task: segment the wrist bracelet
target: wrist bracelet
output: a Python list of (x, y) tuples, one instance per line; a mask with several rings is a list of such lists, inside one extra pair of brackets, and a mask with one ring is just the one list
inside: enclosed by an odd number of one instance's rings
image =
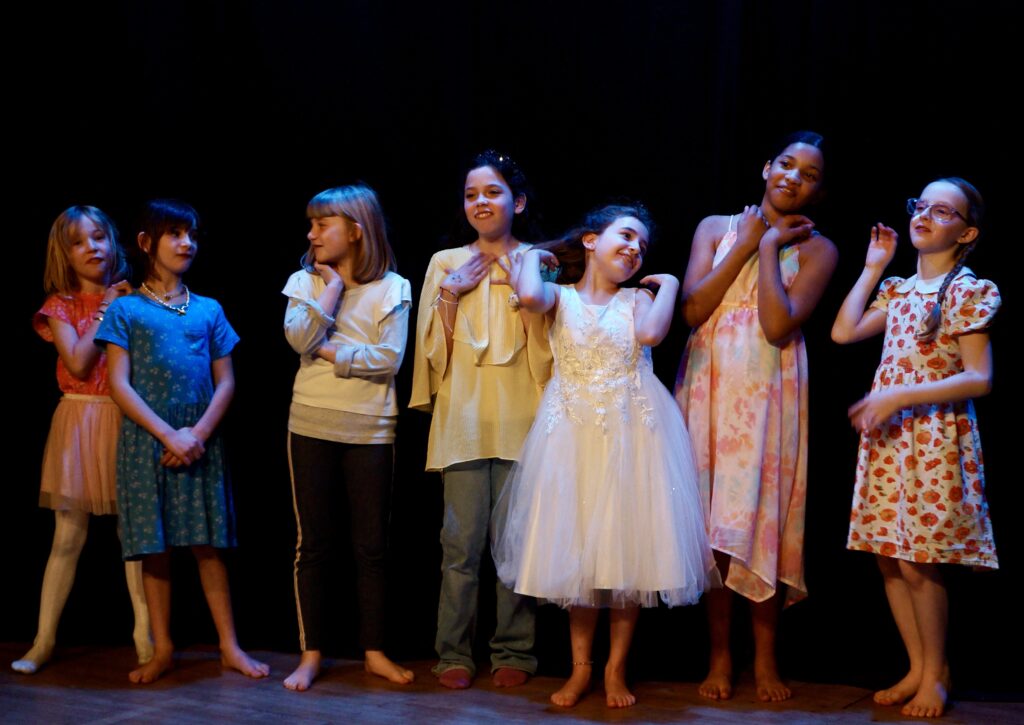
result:
[(460, 296), (459, 293), (453, 291), (449, 289), (439, 285), (439, 297), (441, 292), (447, 292), (451, 295), (457, 300), (458, 300)]

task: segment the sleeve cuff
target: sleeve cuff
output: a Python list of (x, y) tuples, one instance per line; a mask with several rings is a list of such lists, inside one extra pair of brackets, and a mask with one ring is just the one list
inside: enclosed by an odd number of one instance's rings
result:
[(335, 352), (334, 373), (336, 377), (347, 378), (351, 377), (351, 370), (353, 358), (357, 348), (356, 346), (346, 345), (338, 345)]

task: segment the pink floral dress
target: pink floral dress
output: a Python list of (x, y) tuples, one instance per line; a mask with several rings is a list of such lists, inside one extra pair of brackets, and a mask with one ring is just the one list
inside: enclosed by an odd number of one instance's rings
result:
[[(887, 423), (861, 436), (848, 542), (848, 548), (921, 563), (957, 563), (979, 567), (999, 568), (984, 491), (983, 458), (973, 402), (969, 401), (920, 405), (898, 411)], [(872, 308), (887, 312), (882, 360), (873, 379), (872, 391), (939, 380), (963, 371), (958, 336), (987, 329), (1001, 302), (998, 290), (992, 282), (978, 279), (965, 267), (946, 291), (940, 330), (932, 341), (917, 341), (914, 336), (921, 318), (934, 306), (941, 278), (931, 280), (892, 278), (884, 280)]]
[[(711, 548), (732, 556), (725, 585), (752, 601), (765, 601), (776, 593), (779, 581), (788, 585), (787, 599), (790, 603), (806, 596), (802, 552), (805, 520), (808, 378), (806, 352), (802, 335), (797, 332), (779, 348), (768, 342), (759, 323), (757, 305), (758, 258), (756, 254), (748, 260), (709, 319), (692, 332), (680, 368), (675, 394), (689, 429), (699, 475), (699, 483), (709, 521)], [(799, 271), (799, 245), (789, 245), (780, 251), (780, 269), (784, 287), (788, 289)], [(734, 217), (716, 249), (714, 265), (719, 265), (735, 242)]]

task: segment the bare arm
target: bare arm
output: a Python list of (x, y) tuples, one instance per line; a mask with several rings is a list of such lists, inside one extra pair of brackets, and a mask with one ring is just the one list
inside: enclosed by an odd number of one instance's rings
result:
[(758, 318), (766, 338), (773, 345), (783, 345), (810, 315), (820, 299), (837, 264), (838, 253), (834, 245), (823, 236), (816, 235), (799, 242), (801, 259), (800, 268), (788, 291), (783, 285), (779, 260), (779, 251), (785, 244), (810, 234), (813, 226), (806, 217), (788, 216), (780, 219), (762, 238), (759, 245), (758, 290)]
[(112, 343), (107, 343), (108, 371), (112, 397), (127, 417), (142, 427), (161, 443), (181, 463), (190, 464), (201, 457), (205, 450), (201, 440), (187, 428), (176, 430), (154, 412), (138, 394), (131, 385), (131, 364), (128, 350)]
[(988, 333), (983, 332), (965, 334), (958, 338), (964, 370), (947, 378), (914, 385), (891, 388), (870, 394), (849, 408), (848, 412), (852, 425), (863, 433), (882, 424), (899, 410), (921, 404), (952, 403), (986, 395), (991, 391), (992, 379), (992, 356)]
[(691, 247), (690, 256), (682, 286), (682, 308), (684, 319), (691, 328), (697, 327), (707, 320), (719, 305), (728, 289), (751, 256), (757, 251), (759, 241), (765, 230), (758, 206), (748, 206), (740, 216), (737, 226), (737, 241), (718, 265), (714, 265), (716, 245), (727, 232), (730, 217), (722, 216), (707, 217), (698, 225)]
[(232, 359), (230, 355), (222, 357), (212, 361), (211, 368), (214, 386), (214, 392), (209, 404), (198, 422), (191, 427), (192, 432), (203, 444), (211, 437), (226, 413), (234, 394), (235, 384)]
[(652, 347), (661, 343), (669, 331), (679, 288), (679, 280), (672, 275), (666, 274), (648, 275), (639, 282), (642, 284), (650, 283), (658, 285), (658, 290), (653, 299), (648, 291), (644, 290), (638, 293), (634, 310), (634, 323), (636, 339), (640, 344)]
[(866, 309), (871, 294), (894, 255), (898, 237), (894, 230), (882, 224), (872, 227), (871, 237), (864, 269), (843, 303), (832, 328), (831, 338), (840, 345), (859, 341), (880, 333), (885, 329), (886, 311), (878, 309)]
[[(79, 336), (75, 327), (67, 322), (51, 317), (46, 317), (47, 323), (51, 331), (56, 349), (66, 369), (76, 378), (82, 380), (87, 379), (103, 350), (93, 342), (100, 325), (100, 319), (94, 317), (85, 332)], [(130, 284), (126, 281), (121, 281), (107, 288), (97, 313), (101, 317), (111, 302), (118, 297), (131, 292)]]
[(558, 264), (554, 255), (544, 250), (532, 248), (523, 255), (513, 255), (510, 277), (515, 280), (516, 290), (521, 306), (529, 312), (540, 314), (547, 313), (556, 307), (561, 290), (557, 284), (543, 280), (540, 273), (541, 265)]

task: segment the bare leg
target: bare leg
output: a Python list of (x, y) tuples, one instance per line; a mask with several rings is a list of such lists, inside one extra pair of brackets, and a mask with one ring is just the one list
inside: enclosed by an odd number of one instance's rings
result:
[(883, 556), (876, 556), (882, 574), (887, 598), (897, 627), (906, 649), (909, 660), (909, 671), (900, 681), (888, 688), (875, 693), (874, 702), (884, 705), (903, 704), (916, 693), (920, 685), (923, 662), (923, 652), (921, 638), (915, 616), (909, 587), (903, 576), (899, 560)]
[(382, 650), (365, 650), (364, 668), (367, 672), (384, 678), (396, 684), (408, 684), (414, 681), (415, 675), (411, 670), (404, 668), (388, 658)]
[[(732, 692), (732, 667), (730, 647), (730, 635), (733, 592), (726, 587), (709, 589), (706, 593), (706, 606), (709, 628), (710, 646), (709, 671), (705, 679), (698, 687), (699, 694), (710, 699), (719, 700), (730, 699)], [(714, 552), (717, 564), (724, 580), (728, 571), (729, 562), (731, 557), (718, 551)]]
[(943, 713), (947, 699), (948, 673), (945, 651), (945, 644), (948, 620), (948, 602), (947, 593), (937, 565), (900, 561), (899, 566), (909, 590), (922, 650), (920, 683), (915, 695), (901, 710), (902, 715), (917, 717), (940, 717)]
[(74, 581), (78, 559), (86, 540), (89, 514), (82, 511), (55, 511), (55, 530), (51, 551), (44, 574), (40, 600), (38, 628), (32, 648), (20, 659), (13, 662), (11, 668), (25, 674), (33, 674), (50, 659), (54, 647), (59, 620)]
[(299, 665), (294, 672), (284, 680), (284, 686), (288, 689), (295, 691), (306, 691), (321, 672), (322, 656), (320, 650), (307, 650), (302, 652)]
[(609, 613), (610, 619), (610, 648), (604, 676), (607, 706), (614, 708), (631, 707), (636, 702), (636, 698), (626, 686), (626, 661), (639, 613), (639, 607), (631, 606), (620, 609), (611, 609)]
[(139, 664), (145, 664), (153, 658), (154, 648), (150, 630), (149, 615), (146, 602), (141, 561), (126, 561), (125, 566), (126, 581), (135, 619), (133, 635)]
[(171, 603), (170, 564), (170, 556), (168, 552), (146, 556), (142, 561), (143, 587), (155, 646), (152, 658), (144, 665), (130, 672), (129, 679), (134, 684), (148, 684), (154, 682), (172, 667), (174, 649), (170, 634), (170, 607)]
[(751, 609), (755, 646), (755, 684), (758, 697), (762, 702), (787, 700), (792, 696), (792, 692), (783, 682), (779, 676), (775, 653), (777, 625), (779, 609), (778, 594), (763, 602), (751, 602)]
[(269, 673), (269, 666), (252, 658), (239, 647), (234, 625), (227, 570), (218, 552), (211, 546), (193, 546), (192, 551), (197, 560), (202, 587), (218, 634), (222, 665), (236, 670), (250, 677), (257, 678), (266, 677)]
[(573, 607), (569, 612), (571, 645), (573, 664), (572, 673), (564, 686), (551, 695), (551, 701), (556, 705), (564, 707), (573, 707), (590, 688), (593, 666), (591, 658), (593, 641), (599, 610), (595, 608)]

